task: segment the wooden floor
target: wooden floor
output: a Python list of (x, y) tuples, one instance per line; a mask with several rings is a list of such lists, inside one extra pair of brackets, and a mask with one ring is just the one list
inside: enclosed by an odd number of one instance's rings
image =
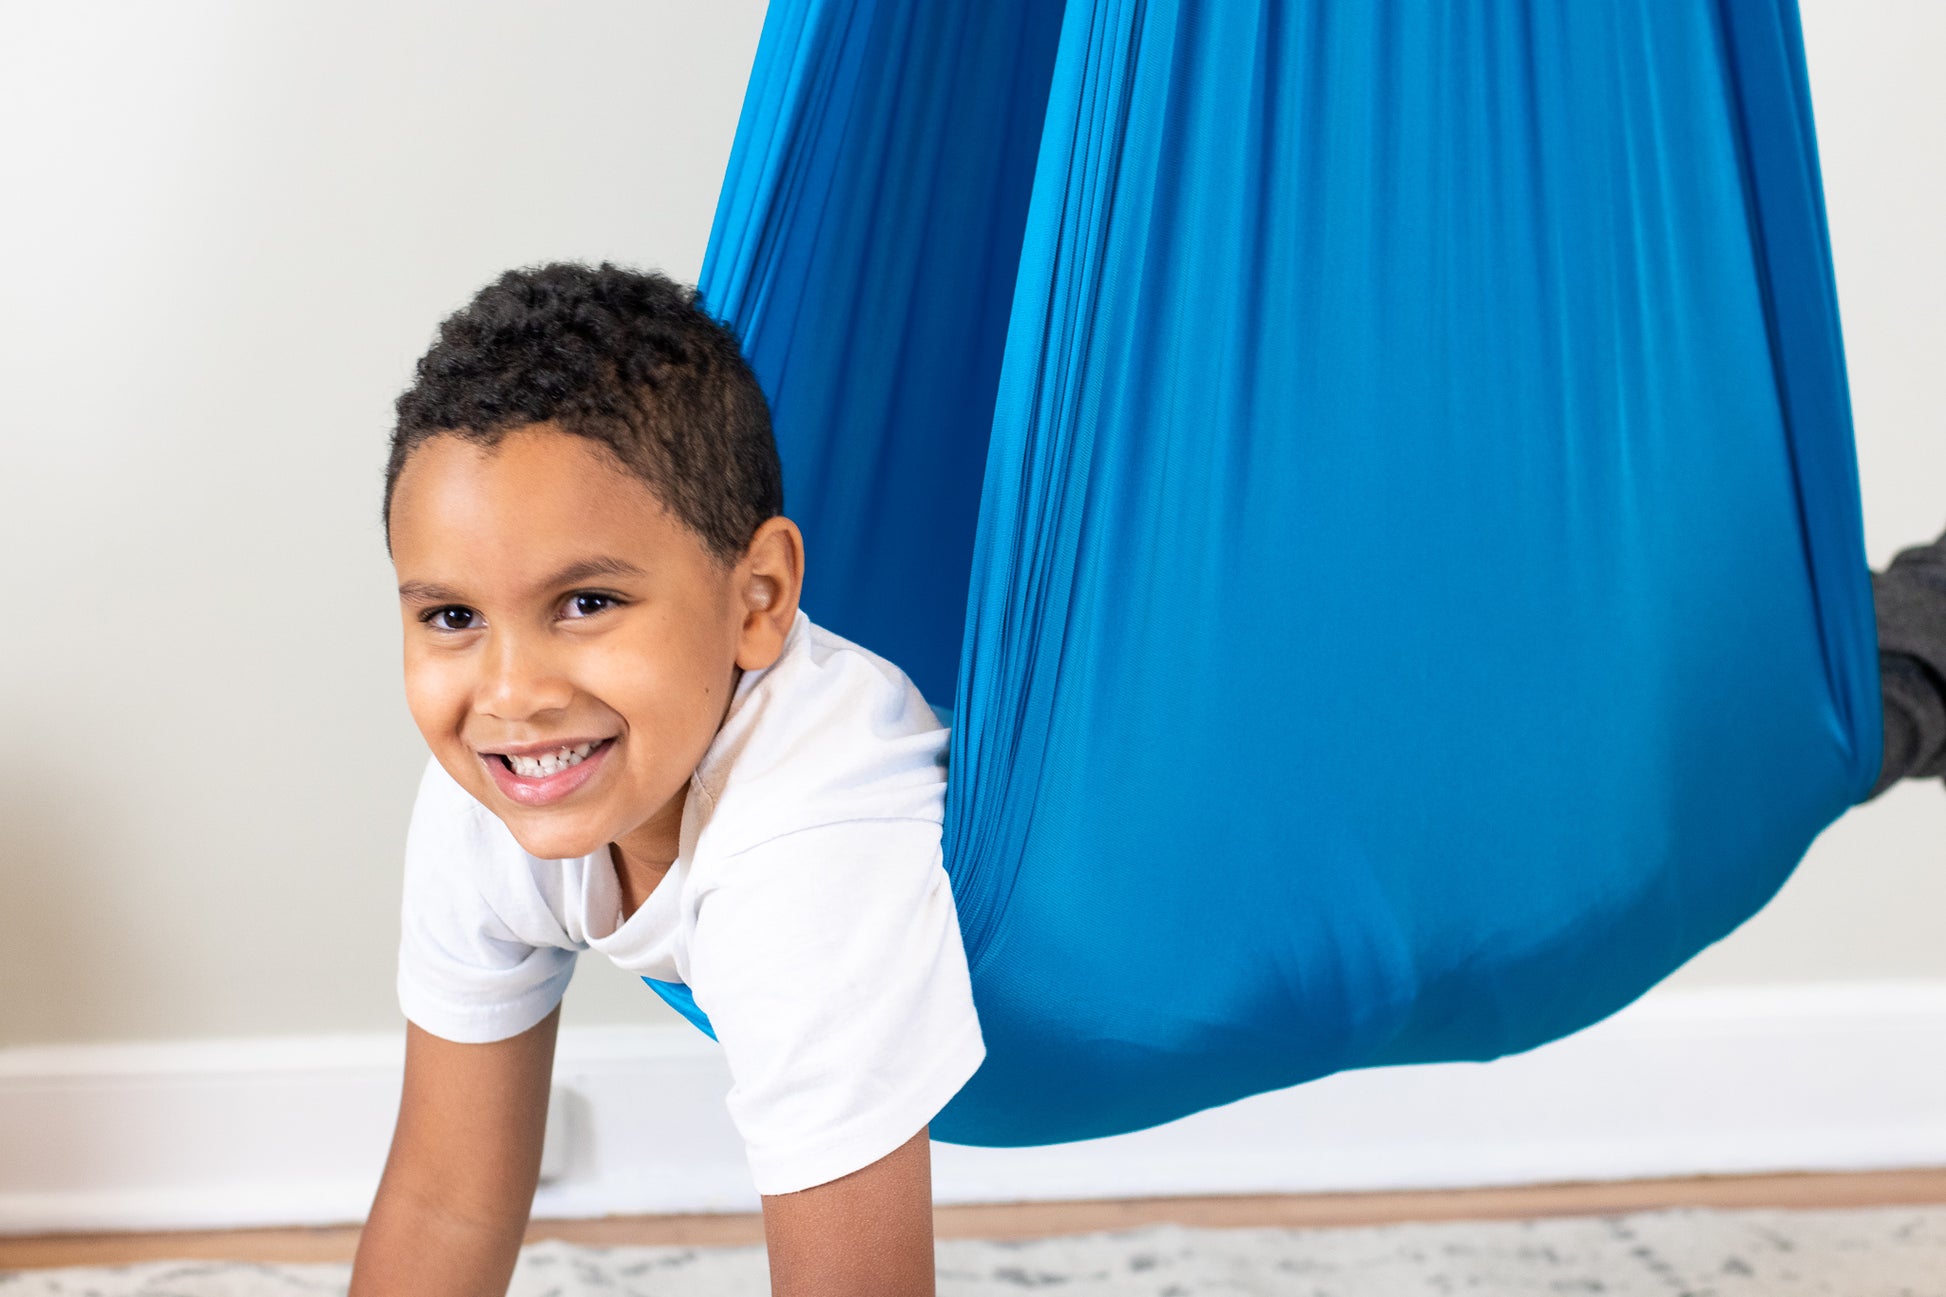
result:
[[(941, 1207), (935, 1215), (940, 1238), (1016, 1238), (1120, 1229), (1165, 1222), (1208, 1227), (1318, 1227), (1468, 1219), (1497, 1219), (1614, 1213), (1686, 1206), (1816, 1208), (1946, 1203), (1946, 1167), (1938, 1170), (1826, 1175), (1711, 1178), (1420, 1193), (1137, 1200)], [(167, 1259), (309, 1262), (350, 1260), (358, 1229), (349, 1227), (0, 1239), (0, 1270), (77, 1265), (104, 1265)], [(652, 1244), (733, 1245), (762, 1242), (760, 1217), (719, 1215), (534, 1222), (528, 1240), (554, 1239), (599, 1246)]]

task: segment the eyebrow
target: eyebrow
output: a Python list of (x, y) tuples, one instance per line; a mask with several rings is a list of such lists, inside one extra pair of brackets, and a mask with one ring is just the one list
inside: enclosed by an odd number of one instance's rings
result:
[[(597, 556), (572, 563), (540, 581), (536, 587), (541, 590), (551, 590), (585, 581), (598, 576), (626, 577), (641, 577), (646, 575), (639, 567), (622, 559), (608, 556)], [(397, 587), (401, 600), (411, 602), (464, 602), (466, 597), (462, 593), (436, 583), (419, 581), (408, 581)]]

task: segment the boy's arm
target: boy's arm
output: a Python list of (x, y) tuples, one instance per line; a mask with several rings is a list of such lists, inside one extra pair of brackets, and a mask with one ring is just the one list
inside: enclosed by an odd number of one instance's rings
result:
[(773, 1297), (928, 1297), (935, 1292), (929, 1143), (928, 1128), (922, 1128), (911, 1140), (878, 1161), (838, 1179), (797, 1192), (763, 1196), (763, 1214)]
[(538, 1024), (513, 1038), (487, 1044), (451, 1043), (408, 1023), (405, 1076), (399, 1116), (384, 1174), (356, 1252), (350, 1297), (475, 1297), (507, 1291), (537, 1183), (559, 1011), (558, 1007)]

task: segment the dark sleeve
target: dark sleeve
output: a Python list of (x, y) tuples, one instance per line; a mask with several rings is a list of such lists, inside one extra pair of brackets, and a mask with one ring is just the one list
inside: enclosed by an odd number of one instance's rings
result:
[(1885, 735), (1883, 766), (1868, 801), (1902, 778), (1946, 777), (1946, 534), (1929, 544), (1900, 552), (1884, 572), (1872, 576), (1879, 642)]

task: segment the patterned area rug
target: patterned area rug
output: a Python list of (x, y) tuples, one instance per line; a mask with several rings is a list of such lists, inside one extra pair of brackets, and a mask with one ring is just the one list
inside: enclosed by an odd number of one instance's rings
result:
[[(1408, 1297), (1458, 1294), (1503, 1297), (1946, 1297), (1946, 1206), (1812, 1212), (1692, 1210), (1517, 1222), (1451, 1223), (1326, 1230), (1212, 1230), (1162, 1226), (1133, 1231), (1016, 1242), (944, 1241), (937, 1246), (940, 1297), (1013, 1297), (1043, 1291), (1063, 1297), (1248, 1297)], [(542, 1242), (525, 1250), (509, 1297), (755, 1297), (768, 1291), (761, 1248), (640, 1247), (600, 1249)], [(0, 1276), (0, 1297), (311, 1297), (346, 1293), (347, 1265), (272, 1266), (204, 1263), (151, 1263), (115, 1269), (25, 1271)]]

